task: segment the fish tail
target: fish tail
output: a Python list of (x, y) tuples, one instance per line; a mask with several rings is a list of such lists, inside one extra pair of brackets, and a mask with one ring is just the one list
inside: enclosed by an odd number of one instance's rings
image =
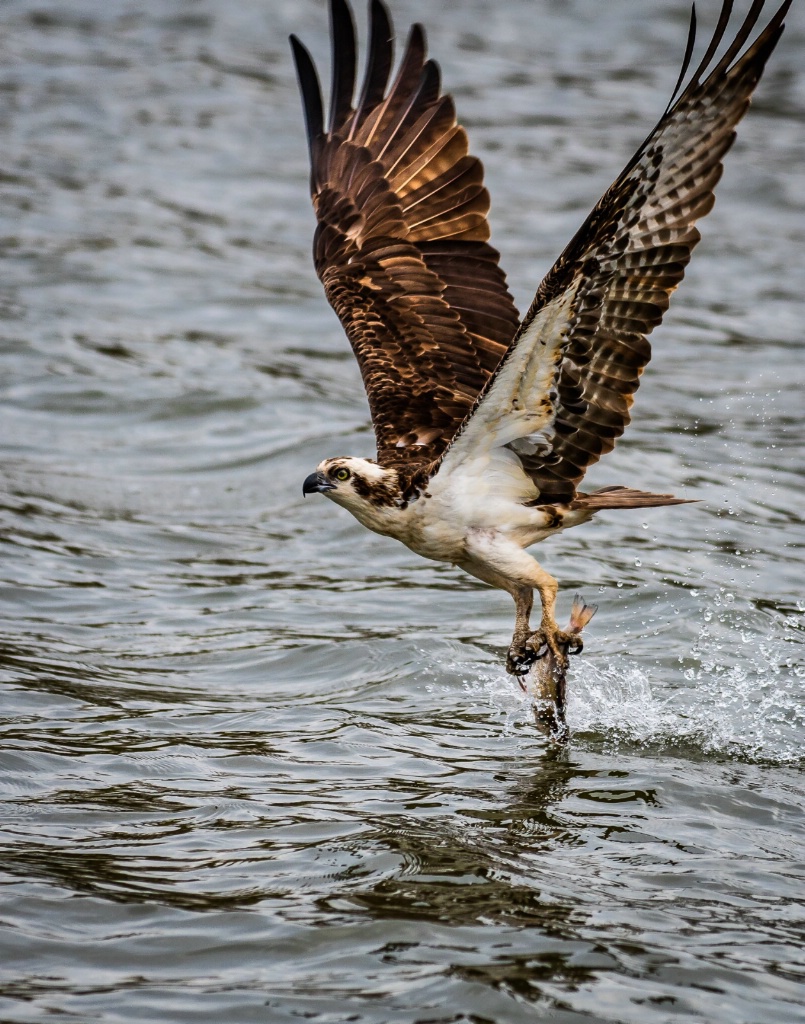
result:
[(575, 594), (573, 600), (568, 631), (572, 633), (580, 632), (590, 621), (598, 609), (598, 605), (587, 604), (579, 594)]

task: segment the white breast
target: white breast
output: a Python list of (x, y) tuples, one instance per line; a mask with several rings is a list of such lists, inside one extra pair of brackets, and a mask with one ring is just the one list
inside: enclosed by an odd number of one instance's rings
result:
[(537, 542), (550, 532), (547, 528), (550, 517), (540, 510), (524, 503), (535, 499), (537, 492), (533, 483), (524, 472), (518, 458), (508, 449), (496, 448), (445, 473), (441, 468), (428, 484), (427, 494), (414, 501), (400, 518), (395, 536), (419, 554), (433, 559), (460, 563), (466, 558), (466, 540), (472, 531), (492, 530), (523, 546)]

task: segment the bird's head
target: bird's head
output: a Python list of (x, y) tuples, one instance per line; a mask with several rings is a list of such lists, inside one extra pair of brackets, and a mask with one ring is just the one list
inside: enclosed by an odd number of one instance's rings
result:
[(318, 492), (350, 511), (360, 522), (372, 529), (378, 529), (378, 517), (385, 520), (388, 510), (399, 508), (401, 493), (397, 470), (382, 467), (372, 460), (354, 457), (337, 457), (323, 460), (314, 472), (305, 479), (303, 485), (303, 495)]

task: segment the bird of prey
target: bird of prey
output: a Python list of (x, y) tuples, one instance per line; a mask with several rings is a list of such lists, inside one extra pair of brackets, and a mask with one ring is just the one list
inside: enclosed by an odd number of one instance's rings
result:
[[(669, 505), (683, 500), (619, 485), (587, 493), (577, 489), (588, 467), (611, 450), (628, 423), (640, 376), (650, 357), (649, 333), (659, 324), (700, 236), (694, 223), (710, 211), (725, 156), (783, 26), (791, 0), (784, 2), (747, 48), (765, 1), (756, 0), (717, 61), (731, 19), (733, 0), (723, 0), (718, 22), (701, 61), (688, 78), (695, 36), (694, 8), (680, 77), (665, 113), (544, 277), (524, 318), (519, 318), (499, 263), (499, 252), (489, 244), (488, 199), (481, 162), (471, 155), (451, 97), (441, 92), (439, 67), (427, 57), (423, 27), (413, 25), (393, 79), (393, 29), (383, 0), (370, 0), (368, 53), (364, 78), (356, 96), (356, 41), (353, 17), (345, 0), (331, 0), (332, 87), (326, 123), (317, 71), (307, 50), (294, 35), (291, 39), (306, 119), (311, 165), (310, 185), (317, 222), (313, 246), (315, 269), (351, 343), (362, 373), (376, 438), (376, 458), (328, 457), (304, 481), (303, 494), (318, 492), (350, 511), (365, 527), (400, 541), (421, 556), (453, 564), (514, 598), (517, 619), (507, 659), (507, 671), (522, 676), (548, 650), (563, 667), (576, 639), (558, 627), (554, 614), (558, 584), (525, 549), (552, 535), (587, 521), (600, 510)], [(540, 594), (542, 615), (536, 632), (530, 625), (534, 589)]]

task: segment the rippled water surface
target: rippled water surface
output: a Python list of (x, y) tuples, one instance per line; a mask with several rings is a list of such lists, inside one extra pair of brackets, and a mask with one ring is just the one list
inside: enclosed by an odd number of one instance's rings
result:
[[(798, 2), (736, 146), (684, 287), (660, 332), (627, 438), (589, 477), (592, 484), (623, 483), (699, 499), (698, 505), (606, 515), (541, 547), (542, 562), (562, 580), (561, 618), (575, 590), (601, 605), (570, 681), (571, 747), (549, 750), (501, 662), (513, 619), (509, 598), (364, 531), (342, 510), (301, 496), (301, 481), (326, 454), (372, 454), (372, 437), (357, 369), (311, 268), (306, 151), (286, 36), (296, 30), (326, 63), (327, 14), (319, 0), (9, 0), (1, 8), (0, 286), (2, 490), (0, 1021), (7, 1022), (476, 1022), (764, 1024), (802, 1021), (803, 709), (802, 471), (805, 10)], [(520, 305), (665, 105), (685, 43), (686, 1), (392, 0), (399, 31), (420, 17), (488, 174), (494, 234)], [(718, 2), (703, 0), (699, 22), (713, 26)]]

